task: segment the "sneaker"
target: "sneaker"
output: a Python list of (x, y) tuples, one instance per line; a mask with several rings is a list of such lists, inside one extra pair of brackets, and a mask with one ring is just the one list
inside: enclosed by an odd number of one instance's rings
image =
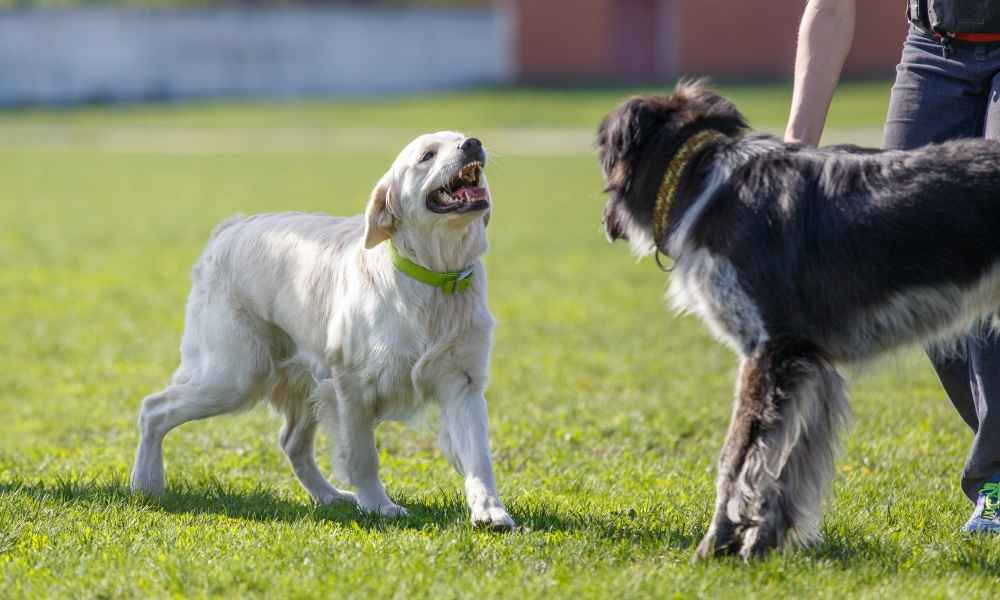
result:
[(962, 531), (968, 533), (987, 533), (1000, 534), (1000, 476), (996, 476), (979, 488), (976, 506), (970, 519), (964, 526)]

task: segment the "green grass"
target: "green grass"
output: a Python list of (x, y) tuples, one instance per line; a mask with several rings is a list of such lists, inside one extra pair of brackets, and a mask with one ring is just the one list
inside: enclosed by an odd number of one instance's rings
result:
[[(237, 104), (216, 102), (174, 105), (169, 107), (142, 105), (128, 107), (126, 111), (92, 108), (56, 113), (46, 110), (27, 110), (0, 114), (0, 123), (31, 122), (100, 126), (142, 123), (166, 126), (193, 126), (211, 129), (234, 127), (242, 129), (264, 129), (292, 126), (343, 128), (383, 128), (421, 131), (434, 128), (547, 128), (580, 127), (594, 129), (602, 116), (631, 94), (669, 92), (669, 86), (618, 89), (567, 91), (525, 88), (486, 89), (472, 92), (428, 94), (394, 98), (345, 100), (335, 103), (315, 101), (295, 101), (279, 104), (247, 102)], [(832, 107), (831, 123), (841, 127), (877, 127), (885, 117), (890, 83), (879, 81), (842, 86)], [(722, 85), (717, 90), (736, 99), (741, 110), (755, 126), (783, 127), (791, 97), (789, 85), (740, 86)]]
[[(650, 261), (634, 262), (623, 245), (608, 246), (599, 232), (601, 178), (585, 137), (625, 92), (502, 91), (336, 104), (218, 104), (57, 112), (31, 111), (0, 114), (0, 488), (0, 598), (216, 596), (327, 597), (802, 597), (988, 597), (998, 584), (1000, 541), (967, 539), (956, 533), (970, 508), (957, 483), (970, 435), (944, 397), (924, 357), (911, 351), (854, 378), (855, 425), (846, 445), (823, 526), (824, 543), (747, 566), (728, 560), (692, 565), (688, 560), (711, 515), (714, 460), (727, 423), (736, 360), (692, 319), (671, 316), (662, 302), (665, 279)], [(488, 258), (492, 308), (499, 321), (488, 394), (500, 492), (523, 530), (508, 536), (471, 530), (461, 496), (461, 483), (436, 450), (432, 428), (382, 427), (379, 436), (384, 478), (392, 498), (410, 508), (412, 517), (395, 522), (362, 517), (345, 508), (314, 508), (297, 485), (275, 442), (280, 422), (265, 410), (183, 426), (166, 438), (168, 493), (158, 501), (132, 498), (125, 485), (136, 441), (135, 417), (140, 398), (163, 385), (175, 366), (190, 267), (214, 222), (233, 212), (298, 209), (358, 213), (371, 186), (413, 132), (444, 127), (488, 132), (497, 157), (490, 169), (496, 203)], [(850, 85), (833, 110), (833, 132), (876, 131), (885, 110), (886, 84)], [(789, 99), (784, 87), (726, 88), (758, 126), (780, 129)]]

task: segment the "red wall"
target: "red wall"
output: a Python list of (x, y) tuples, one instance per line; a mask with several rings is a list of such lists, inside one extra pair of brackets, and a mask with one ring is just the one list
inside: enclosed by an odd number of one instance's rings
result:
[[(675, 18), (679, 24), (677, 42), (678, 61), (675, 65), (679, 74), (743, 78), (766, 77), (790, 77), (793, 69), (798, 25), (806, 3), (802, 0), (760, 0), (743, 2), (730, 0), (675, 0)], [(845, 76), (891, 75), (899, 56), (906, 29), (905, 4), (902, 0), (864, 0), (858, 3), (858, 19), (852, 51), (845, 66)]]
[(612, 39), (608, 25), (612, 20), (615, 1), (611, 0), (519, 0), (515, 2), (518, 61), (522, 78), (530, 80), (543, 80), (602, 79), (612, 72)]
[(905, 16), (905, 3), (892, 0), (862, 0), (858, 5), (859, 17), (860, 21), (857, 25), (854, 46), (845, 68), (852, 73), (860, 75), (892, 75), (901, 55), (902, 46), (907, 30), (907, 24)]
[[(684, 75), (740, 79), (791, 77), (798, 25), (806, 0), (514, 0), (518, 37), (518, 61), (522, 80), (572, 81), (664, 79)], [(845, 76), (891, 76), (905, 32), (904, 0), (864, 0), (858, 4), (859, 19), (854, 46), (845, 69)]]

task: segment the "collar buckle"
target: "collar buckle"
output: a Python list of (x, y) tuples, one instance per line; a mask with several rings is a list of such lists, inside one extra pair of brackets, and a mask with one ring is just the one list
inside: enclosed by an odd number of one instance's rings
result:
[(401, 255), (390, 239), (389, 244), (390, 255), (394, 265), (398, 271), (409, 277), (426, 285), (439, 288), (446, 294), (451, 294), (463, 292), (471, 285), (475, 271), (473, 265), (459, 272), (436, 272), (421, 266)]
[(474, 272), (472, 268), (469, 268), (461, 272), (457, 273), (455, 278), (442, 284), (442, 290), (447, 294), (451, 294), (464, 292), (472, 283)]

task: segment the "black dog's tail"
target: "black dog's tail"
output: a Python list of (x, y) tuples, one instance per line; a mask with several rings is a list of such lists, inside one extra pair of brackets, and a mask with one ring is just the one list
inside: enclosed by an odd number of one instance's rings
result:
[(839, 432), (849, 419), (850, 411), (842, 379), (828, 358), (813, 344), (799, 339), (781, 338), (765, 342), (745, 360), (742, 366), (735, 407), (727, 439), (720, 458), (716, 512), (709, 531), (698, 550), (700, 558), (712, 554), (738, 553), (746, 559), (760, 555), (787, 542), (806, 544), (819, 538), (820, 509), (832, 479)]

